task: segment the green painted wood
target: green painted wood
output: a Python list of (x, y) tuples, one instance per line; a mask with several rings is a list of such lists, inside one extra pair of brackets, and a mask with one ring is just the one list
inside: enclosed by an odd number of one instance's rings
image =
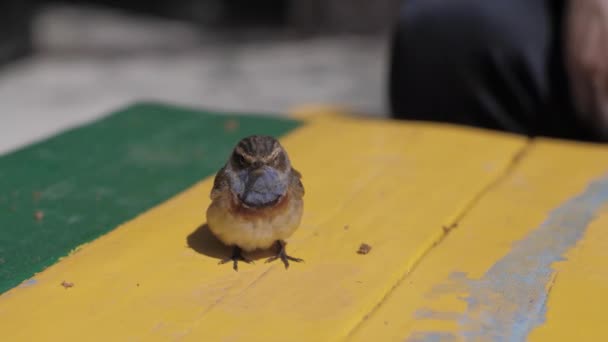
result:
[(242, 137), (253, 134), (283, 135), (301, 125), (299, 121), (274, 117), (211, 113), (158, 104), (145, 103), (132, 106), (96, 122), (63, 133), (0, 158), (0, 293), (12, 288), (52, 264), (78, 246), (110, 231), (119, 225), (169, 198), (200, 180), (213, 174), (221, 167), (234, 144)]

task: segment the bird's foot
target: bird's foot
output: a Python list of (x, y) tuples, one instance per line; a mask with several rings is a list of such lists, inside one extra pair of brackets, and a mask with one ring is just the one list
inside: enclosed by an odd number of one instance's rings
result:
[(242, 255), (242, 250), (238, 246), (234, 246), (233, 249), (231, 257), (222, 260), (217, 264), (224, 264), (232, 261), (233, 263), (233, 269), (238, 272), (238, 261), (242, 261), (246, 263), (254, 263), (253, 260), (249, 259)]
[(289, 261), (299, 262), (303, 262), (304, 260), (302, 259), (290, 256), (286, 253), (286, 242), (282, 241), (283, 240), (279, 240), (274, 243), (277, 247), (277, 254), (267, 259), (266, 262), (267, 263), (280, 259), (283, 263), (286, 269), (289, 267)]

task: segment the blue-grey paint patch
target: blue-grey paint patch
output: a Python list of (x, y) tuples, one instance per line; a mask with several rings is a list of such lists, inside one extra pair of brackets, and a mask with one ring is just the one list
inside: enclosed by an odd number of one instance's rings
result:
[(414, 315), (416, 319), (422, 319), (445, 320), (455, 320), (461, 317), (461, 312), (440, 312), (428, 309), (418, 309)]
[[(463, 298), (467, 303), (467, 310), (458, 319), (461, 328), (460, 337), (468, 341), (479, 340), (502, 341), (524, 341), (532, 330), (544, 323), (546, 315), (546, 304), (551, 284), (555, 276), (553, 264), (564, 259), (564, 255), (583, 237), (589, 225), (596, 217), (601, 208), (608, 203), (608, 177), (604, 177), (591, 183), (583, 193), (567, 201), (550, 213), (546, 221), (539, 227), (523, 239), (515, 243), (509, 253), (492, 266), (480, 279), (466, 279), (461, 272), (453, 274), (452, 281), (465, 281), (470, 296)], [(418, 340), (434, 341), (439, 332), (430, 332), (424, 335), (417, 334)], [(443, 319), (439, 314), (427, 318), (436, 319)]]
[(455, 335), (451, 333), (443, 332), (432, 332), (428, 333), (415, 333), (405, 341), (410, 342), (452, 342), (457, 340)]
[(23, 282), (18, 286), (20, 287), (27, 287), (32, 286), (37, 284), (38, 282), (35, 278), (31, 278)]

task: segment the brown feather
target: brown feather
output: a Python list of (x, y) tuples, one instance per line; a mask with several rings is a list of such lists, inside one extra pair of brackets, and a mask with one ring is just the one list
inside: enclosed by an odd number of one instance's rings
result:
[(211, 200), (215, 200), (225, 191), (230, 191), (228, 181), (226, 174), (226, 165), (217, 172), (215, 177), (213, 186), (210, 195)]

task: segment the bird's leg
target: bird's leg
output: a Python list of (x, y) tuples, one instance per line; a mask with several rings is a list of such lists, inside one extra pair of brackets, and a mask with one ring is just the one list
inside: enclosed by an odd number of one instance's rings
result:
[(233, 269), (238, 272), (238, 261), (242, 261), (248, 263), (253, 263), (253, 261), (243, 256), (241, 248), (237, 246), (234, 246), (233, 248), (231, 257), (229, 257), (220, 261), (219, 264), (224, 264), (231, 261), (233, 262)]
[(289, 261), (299, 262), (303, 262), (305, 260), (298, 258), (297, 258), (290, 256), (286, 253), (286, 242), (282, 240), (276, 240), (275, 244), (277, 248), (277, 254), (267, 259), (266, 263), (274, 261), (277, 259), (282, 259), (280, 260), (284, 263), (286, 270), (289, 266)]

